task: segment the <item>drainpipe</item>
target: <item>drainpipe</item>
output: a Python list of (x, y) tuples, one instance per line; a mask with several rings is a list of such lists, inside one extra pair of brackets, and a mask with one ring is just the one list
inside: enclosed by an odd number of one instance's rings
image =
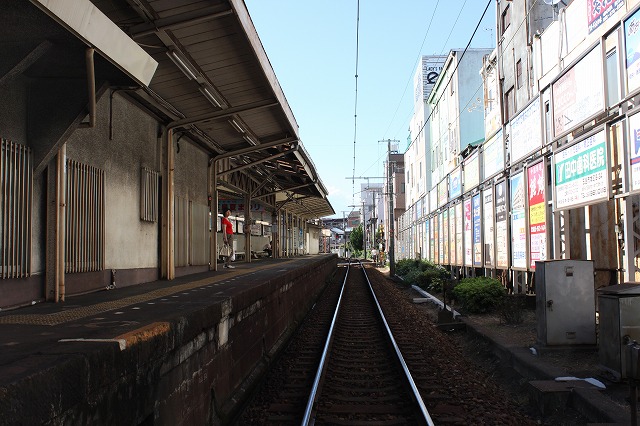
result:
[(87, 83), (87, 89), (89, 101), (89, 122), (80, 123), (80, 127), (85, 128), (91, 128), (95, 127), (96, 121), (96, 101), (95, 78), (95, 74), (94, 53), (95, 49), (90, 47), (85, 52)]
[(59, 150), (57, 156), (56, 204), (56, 264), (55, 271), (56, 276), (55, 283), (55, 302), (65, 302), (65, 266), (66, 210), (66, 144), (63, 144)]

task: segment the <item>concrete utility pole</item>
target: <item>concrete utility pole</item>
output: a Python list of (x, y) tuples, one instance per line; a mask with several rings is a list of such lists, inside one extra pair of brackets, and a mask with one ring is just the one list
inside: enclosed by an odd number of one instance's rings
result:
[[(387, 177), (389, 201), (389, 245), (388, 249), (390, 269), (390, 276), (394, 277), (395, 273), (394, 232), (395, 234), (394, 215), (394, 205), (393, 198), (394, 194), (393, 181), (393, 174), (394, 170), (393, 163), (390, 158), (391, 152), (391, 142), (400, 142), (396, 140), (387, 139), (388, 159), (388, 168)], [(378, 141), (382, 143), (386, 141)]]

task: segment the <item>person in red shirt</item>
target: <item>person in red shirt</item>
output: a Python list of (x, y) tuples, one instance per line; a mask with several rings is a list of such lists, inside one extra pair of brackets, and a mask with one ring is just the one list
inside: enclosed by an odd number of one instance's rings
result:
[(233, 269), (235, 267), (229, 263), (234, 253), (233, 248), (233, 226), (228, 218), (231, 214), (230, 210), (225, 210), (224, 216), (221, 220), (222, 225), (223, 243), (231, 247), (231, 255), (224, 258), (224, 267)]

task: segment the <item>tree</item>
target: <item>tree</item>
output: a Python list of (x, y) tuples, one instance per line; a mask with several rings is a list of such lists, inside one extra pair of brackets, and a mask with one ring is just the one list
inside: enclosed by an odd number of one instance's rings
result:
[(363, 248), (363, 230), (362, 225), (361, 223), (358, 227), (353, 229), (350, 235), (350, 239), (351, 245), (352, 246), (354, 250), (362, 250)]

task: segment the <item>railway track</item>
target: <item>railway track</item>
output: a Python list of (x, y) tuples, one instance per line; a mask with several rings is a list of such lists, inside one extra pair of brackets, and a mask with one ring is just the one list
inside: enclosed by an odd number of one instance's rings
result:
[(320, 363), (302, 424), (347, 424), (376, 422), (382, 424), (433, 424), (386, 321), (362, 264), (357, 263), (348, 270), (340, 299)]
[[(388, 425), (400, 424), (491, 425), (526, 425), (535, 424), (514, 401), (462, 355), (440, 331), (411, 304), (395, 286), (376, 270), (367, 268), (372, 273), (371, 282), (379, 300), (374, 302), (361, 266), (353, 267), (347, 275), (345, 267), (338, 268), (339, 274), (329, 285), (267, 376), (250, 403), (236, 420), (236, 425), (365, 424)], [(395, 343), (390, 343), (384, 335), (385, 327), (393, 331)], [(387, 317), (386, 322), (379, 318), (376, 305), (380, 306)], [(399, 363), (395, 354), (398, 347), (404, 355), (404, 361)], [(411, 371), (413, 383), (403, 377), (405, 368)], [(334, 334), (329, 343), (325, 342), (333, 323)], [(344, 305), (336, 312), (336, 306), (340, 298)]]

